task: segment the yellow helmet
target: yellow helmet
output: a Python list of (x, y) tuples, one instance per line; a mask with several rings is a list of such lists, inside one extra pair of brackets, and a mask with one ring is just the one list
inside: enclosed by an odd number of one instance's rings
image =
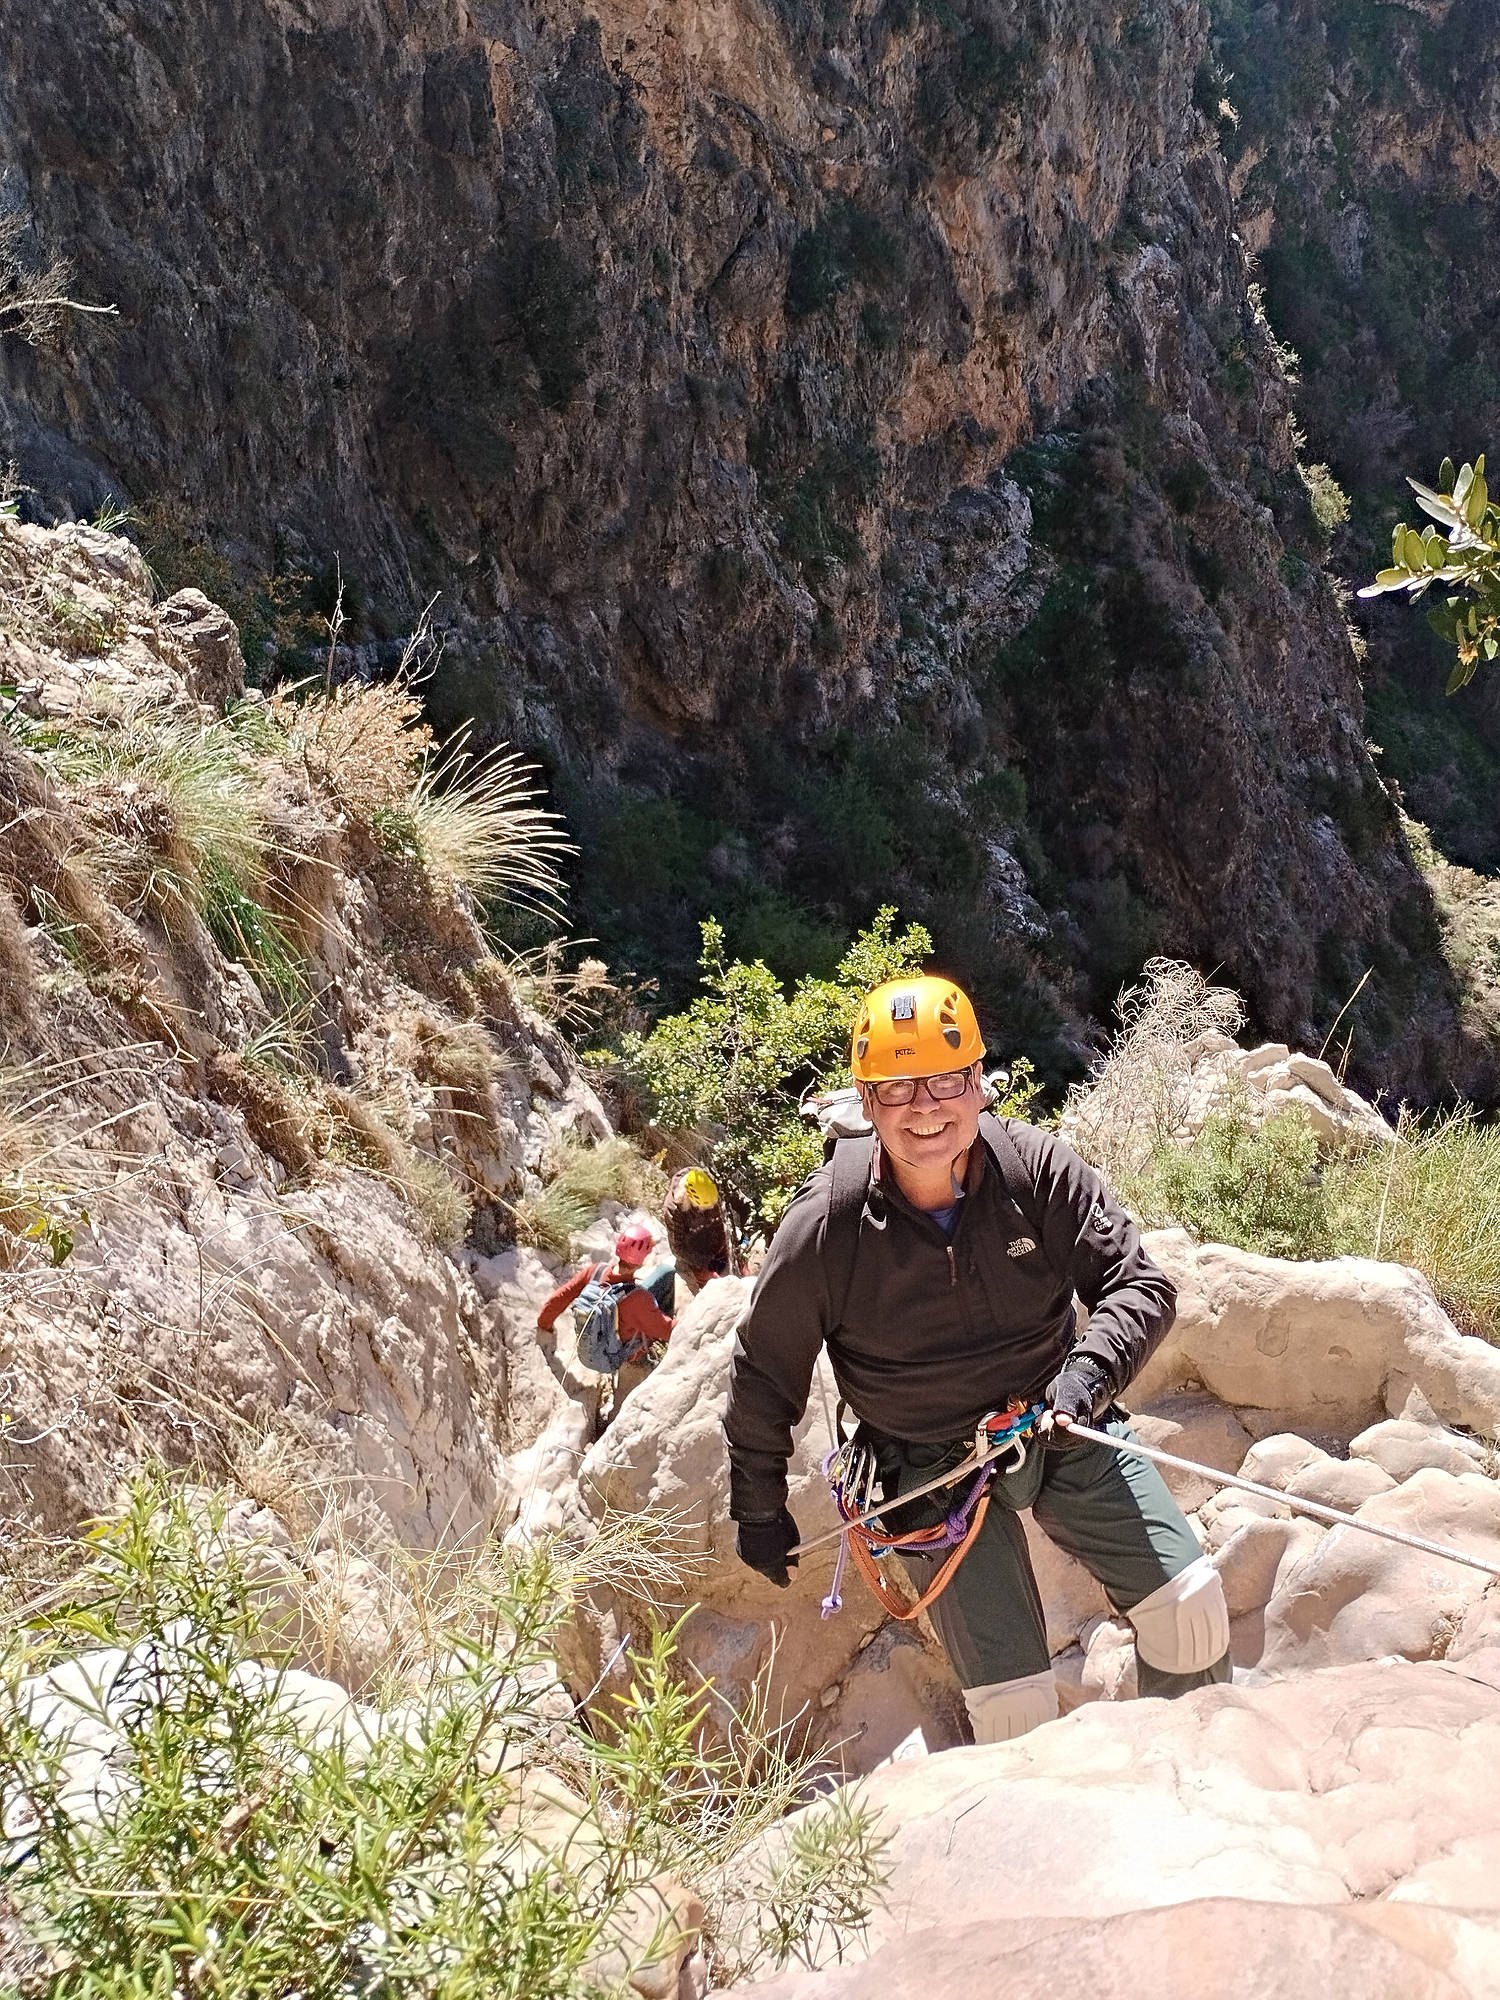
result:
[(982, 1058), (986, 1052), (971, 1002), (953, 980), (933, 975), (916, 975), (886, 982), (870, 993), (862, 1004), (852, 1037), (851, 1068), (856, 1082), (877, 1082), (902, 1077), (920, 1077), (963, 1068)]
[(694, 1167), (685, 1173), (683, 1183), (683, 1194), (689, 1205), (699, 1209), (707, 1210), (717, 1206), (719, 1199), (719, 1191), (711, 1175), (704, 1169)]

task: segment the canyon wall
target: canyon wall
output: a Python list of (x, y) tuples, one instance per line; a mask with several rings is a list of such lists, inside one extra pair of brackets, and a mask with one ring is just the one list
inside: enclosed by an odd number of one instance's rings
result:
[(573, 920), (672, 998), (690, 980), (698, 915), (725, 916), (732, 946), (805, 968), (887, 897), (933, 923), (942, 957), (974, 982), (1002, 1047), (1029, 1049), (1053, 1077), (1077, 1069), (1086, 1032), (1153, 949), (1188, 955), (1247, 992), (1258, 1026), (1316, 1048), (1355, 986), (1353, 1073), (1416, 1098), (1491, 1087), (1489, 1054), (1463, 1033), (1429, 900), (1365, 737), (1356, 665), (1296, 457), (1278, 354), (1248, 290), (1199, 0), (607, 4), (321, 0), (0, 0), (0, 198), (26, 221), (25, 256), (71, 258), (77, 295), (118, 304), (118, 320), (77, 325), (59, 350), (0, 345), (0, 439), (40, 520), (130, 500), (168, 553), (202, 547), (325, 604), (337, 556), (354, 640), (379, 650), (435, 592), (447, 647), (429, 705), (540, 753), (582, 845)]

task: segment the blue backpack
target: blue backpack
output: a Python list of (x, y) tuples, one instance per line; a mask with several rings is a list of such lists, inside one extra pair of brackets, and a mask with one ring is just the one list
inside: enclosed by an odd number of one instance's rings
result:
[(635, 1287), (634, 1280), (604, 1282), (604, 1274), (610, 1266), (604, 1263), (595, 1267), (572, 1307), (577, 1338), (577, 1354), (581, 1365), (597, 1373), (614, 1375), (639, 1341), (622, 1339), (618, 1324), (618, 1309), (621, 1302)]

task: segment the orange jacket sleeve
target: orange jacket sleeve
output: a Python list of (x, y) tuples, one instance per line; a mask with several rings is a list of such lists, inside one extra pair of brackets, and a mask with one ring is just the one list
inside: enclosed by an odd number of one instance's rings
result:
[(537, 1320), (538, 1331), (551, 1331), (560, 1315), (580, 1294), (597, 1268), (594, 1264), (588, 1264), (552, 1292), (539, 1309)]

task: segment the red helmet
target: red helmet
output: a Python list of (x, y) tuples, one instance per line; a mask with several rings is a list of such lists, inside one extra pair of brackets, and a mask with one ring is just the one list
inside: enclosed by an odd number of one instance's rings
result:
[(651, 1255), (654, 1245), (654, 1240), (651, 1230), (644, 1223), (634, 1223), (621, 1230), (615, 1240), (615, 1259), (620, 1265), (639, 1266)]

